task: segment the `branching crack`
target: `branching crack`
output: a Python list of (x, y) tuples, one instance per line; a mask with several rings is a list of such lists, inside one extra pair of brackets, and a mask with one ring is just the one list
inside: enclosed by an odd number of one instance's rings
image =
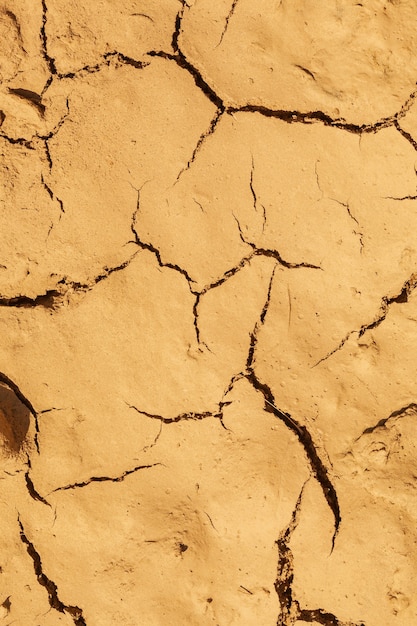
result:
[(306, 426), (300, 424), (289, 414), (277, 408), (274, 396), (269, 386), (258, 379), (253, 369), (249, 368), (245, 376), (255, 389), (263, 394), (265, 405), (264, 410), (274, 415), (279, 419), (291, 430), (296, 434), (304, 449), (314, 475), (320, 485), (321, 489), (334, 518), (334, 532), (332, 540), (332, 549), (333, 549), (341, 520), (340, 510), (336, 490), (330, 479), (326, 468), (318, 453), (312, 437)]
[[(356, 224), (356, 226), (360, 228), (360, 224), (358, 220), (352, 212), (350, 207), (349, 202), (343, 202), (334, 198), (328, 198), (346, 209), (350, 219)], [(364, 233), (360, 230), (354, 228), (352, 232), (359, 238), (360, 248), (360, 252), (362, 253), (364, 248), (364, 244), (363, 239)]]
[(42, 45), (42, 55), (48, 68), (50, 75), (41, 95), (39, 101), (35, 104), (44, 108), (41, 101), (42, 96), (51, 84), (54, 77), (61, 79), (72, 79), (81, 76), (85, 74), (98, 72), (104, 67), (109, 66), (113, 58), (123, 64), (127, 64), (139, 69), (145, 68), (148, 64), (134, 59), (123, 54), (117, 51), (108, 52), (103, 55), (103, 61), (97, 64), (85, 66), (74, 72), (62, 73), (58, 72), (55, 59), (51, 57), (48, 51), (48, 41), (46, 33), (46, 28), (48, 16), (48, 10), (46, 0), (42, 0), (42, 24), (40, 32), (40, 37)]
[(149, 243), (145, 243), (141, 241), (135, 227), (136, 218), (140, 210), (140, 188), (137, 191), (137, 203), (136, 208), (133, 215), (131, 225), (131, 230), (135, 238), (134, 243), (140, 248), (144, 250), (148, 250), (154, 254), (157, 260), (160, 267), (166, 267), (175, 270), (184, 276), (187, 280), (189, 284), (194, 282), (191, 277), (186, 270), (177, 265), (170, 263), (164, 263), (162, 260), (161, 253), (156, 247)]
[(76, 626), (86, 626), (86, 622), (84, 618), (82, 609), (77, 606), (66, 605), (59, 599), (57, 586), (51, 579), (47, 577), (42, 568), (42, 563), (40, 555), (35, 548), (33, 543), (28, 539), (24, 528), (19, 516), (18, 517), (18, 522), (20, 529), (20, 538), (33, 562), (34, 568), (38, 583), (45, 588), (48, 594), (48, 600), (51, 608), (61, 613), (66, 613), (72, 617), (73, 621)]
[(30, 297), (25, 295), (19, 295), (11, 297), (4, 297), (0, 295), (0, 307), (30, 308), (43, 307), (49, 309), (57, 309), (72, 293), (85, 293), (92, 290), (98, 284), (114, 273), (122, 270), (129, 266), (138, 253), (136, 251), (129, 259), (116, 266), (110, 268), (104, 267), (102, 272), (89, 282), (83, 283), (71, 281), (64, 277), (58, 283), (58, 287), (47, 291), (34, 297)]
[(390, 297), (384, 296), (382, 299), (380, 315), (371, 323), (367, 325), (363, 325), (359, 331), (359, 338), (363, 336), (367, 331), (375, 328), (381, 324), (385, 319), (388, 313), (390, 306), (395, 303), (398, 304), (407, 303), (410, 295), (413, 292), (417, 285), (417, 274), (413, 274), (404, 284), (400, 292), (396, 296)]
[(341, 518), (339, 505), (336, 490), (330, 479), (326, 468), (318, 453), (312, 437), (306, 426), (300, 424), (289, 414), (277, 408), (274, 396), (270, 387), (259, 379), (255, 372), (255, 359), (259, 332), (265, 322), (270, 304), (274, 277), (277, 265), (275, 267), (271, 276), (266, 300), (258, 320), (250, 337), (250, 345), (247, 358), (245, 371), (233, 380), (243, 377), (247, 379), (254, 389), (262, 394), (264, 399), (264, 411), (271, 413), (285, 424), (288, 428), (294, 432), (304, 449), (313, 473), (321, 488), (327, 503), (334, 516), (334, 532), (332, 540), (332, 550), (340, 526)]
[(189, 73), (192, 77), (196, 85), (222, 113), (225, 109), (223, 101), (203, 78), (199, 70), (187, 60), (179, 45), (179, 39), (181, 32), (182, 21), (185, 11), (189, 6), (185, 0), (182, 0), (182, 6), (176, 17), (174, 34), (173, 32), (172, 45), (173, 53), (169, 53), (162, 51), (152, 51), (148, 52), (148, 56), (154, 57), (158, 57), (174, 61), (180, 67)]
[(244, 377), (241, 373), (236, 376), (233, 376), (224, 392), (222, 397), (218, 405), (217, 411), (194, 412), (192, 411), (179, 414), (173, 417), (166, 417), (141, 410), (135, 406), (127, 402), (125, 402), (128, 407), (134, 410), (139, 414), (149, 418), (154, 419), (166, 424), (177, 423), (183, 421), (200, 421), (209, 418), (219, 419), (222, 427), (226, 429), (223, 423), (223, 409), (231, 404), (231, 402), (226, 400), (227, 395), (231, 392), (236, 382)]
[(52, 493), (59, 491), (63, 491), (72, 489), (81, 488), (89, 485), (95, 482), (123, 482), (125, 478), (135, 473), (144, 469), (149, 469), (158, 466), (162, 466), (162, 463), (153, 463), (155, 464), (137, 466), (132, 469), (128, 470), (124, 472), (120, 476), (114, 477), (103, 476), (97, 477), (91, 477), (85, 481), (80, 482), (71, 484), (54, 489)]
[(305, 483), (299, 496), (289, 524), (280, 534), (276, 544), (278, 548), (278, 557), (277, 578), (274, 585), (280, 605), (280, 612), (277, 622), (277, 626), (292, 626), (298, 619), (307, 622), (315, 622), (325, 626), (365, 626), (364, 623), (355, 624), (351, 622), (345, 622), (338, 619), (333, 613), (327, 612), (321, 609), (301, 609), (300, 604), (293, 596), (293, 591), (292, 587), (294, 580), (294, 560), (292, 551), (289, 545), (293, 534), (299, 522), (303, 494), (306, 484)]
[(244, 235), (239, 221), (234, 214), (233, 216), (238, 226), (240, 238), (242, 242), (251, 247), (253, 251), (252, 255), (247, 258), (253, 258), (253, 256), (263, 256), (274, 259), (280, 263), (283, 266), (289, 269), (302, 268), (306, 268), (317, 269), (321, 270), (323, 269), (319, 266), (306, 262), (297, 263), (289, 262), (283, 259), (277, 250), (267, 248), (259, 247), (253, 242), (249, 241)]
[(294, 623), (300, 612), (298, 602), (293, 599), (292, 585), (294, 580), (293, 563), (293, 557), (292, 552), (288, 544), (297, 525), (299, 520), (299, 515), (302, 497), (305, 486), (304, 485), (297, 500), (289, 525), (280, 534), (276, 542), (278, 549), (278, 557), (277, 578), (274, 585), (280, 605), (280, 612), (277, 622), (277, 626), (286, 626)]

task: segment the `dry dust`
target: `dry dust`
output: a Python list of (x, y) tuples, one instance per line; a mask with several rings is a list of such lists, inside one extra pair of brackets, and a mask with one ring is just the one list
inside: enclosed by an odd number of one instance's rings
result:
[(0, 624), (23, 626), (206, 626), (412, 626), (417, 623), (417, 384), (416, 375), (417, 301), (417, 15), (413, 0), (258, 0), (90, 0), (0, 0), (0, 433), (1, 447)]

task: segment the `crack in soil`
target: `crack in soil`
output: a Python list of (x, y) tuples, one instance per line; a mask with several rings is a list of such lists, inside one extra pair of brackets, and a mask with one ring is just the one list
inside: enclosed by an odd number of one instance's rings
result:
[(358, 441), (362, 436), (373, 433), (376, 430), (385, 427), (385, 424), (390, 420), (398, 417), (402, 417), (410, 414), (415, 415), (417, 412), (417, 403), (411, 403), (399, 409), (398, 409), (393, 412), (387, 417), (380, 420), (373, 426), (366, 428), (362, 433), (355, 441)]
[(249, 104), (238, 107), (230, 106), (224, 111), (228, 114), (233, 114), (243, 112), (257, 113), (265, 117), (279, 119), (289, 124), (298, 123), (309, 124), (321, 122), (325, 125), (341, 129), (354, 134), (371, 133), (375, 133), (387, 127), (394, 126), (401, 132), (399, 128), (398, 121), (404, 117), (412, 105), (417, 94), (414, 90), (399, 111), (391, 116), (384, 117), (372, 124), (355, 124), (347, 122), (344, 118), (338, 118), (334, 119), (330, 116), (322, 111), (317, 110), (308, 112), (302, 112), (294, 110), (273, 109), (260, 105)]
[(407, 303), (410, 295), (417, 286), (417, 274), (412, 274), (410, 278), (406, 281), (398, 294), (392, 297), (383, 296), (380, 308), (380, 315), (372, 322), (366, 325), (362, 325), (360, 329), (351, 331), (340, 341), (339, 345), (311, 366), (313, 368), (325, 361), (342, 348), (351, 336), (355, 334), (360, 338), (368, 331), (377, 327), (386, 319), (391, 305), (395, 303), (398, 304)]
[(216, 112), (210, 123), (208, 129), (201, 134), (190, 158), (186, 165), (181, 169), (174, 184), (174, 186), (178, 183), (183, 174), (188, 170), (194, 162), (199, 152), (202, 148), (208, 138), (213, 135), (220, 120), (224, 112), (224, 107), (218, 107)]
[(241, 241), (252, 248), (253, 253), (250, 258), (254, 256), (264, 256), (269, 258), (273, 258), (280, 263), (280, 264), (288, 269), (307, 268), (322, 270), (323, 271), (321, 267), (307, 262), (303, 262), (297, 263), (289, 262), (282, 258), (280, 254), (277, 250), (266, 248), (259, 247), (253, 242), (247, 240), (243, 233), (240, 223), (236, 216), (233, 213), (233, 216), (237, 224)]
[(270, 282), (266, 300), (260, 316), (251, 335), (250, 345), (246, 365), (246, 369), (242, 376), (246, 378), (256, 391), (260, 392), (264, 399), (264, 411), (271, 413), (281, 421), (291, 430), (295, 433), (305, 452), (313, 474), (320, 486), (327, 503), (334, 517), (334, 533), (332, 539), (332, 551), (341, 522), (341, 516), (336, 489), (329, 478), (328, 471), (318, 453), (317, 448), (307, 427), (301, 424), (288, 413), (281, 410), (276, 406), (275, 398), (270, 387), (259, 379), (255, 372), (255, 362), (258, 334), (265, 322), (271, 299), (271, 294), (275, 270), (275, 267)]
[(130, 258), (118, 265), (110, 268), (104, 267), (102, 272), (89, 282), (83, 283), (74, 281), (70, 281), (65, 277), (58, 281), (59, 287), (45, 292), (34, 297), (30, 297), (25, 295), (18, 295), (10, 297), (4, 297), (0, 295), (0, 307), (31, 308), (42, 307), (55, 310), (69, 297), (75, 293), (86, 293), (91, 290), (98, 284), (109, 277), (113, 273), (124, 270), (134, 259), (139, 252), (135, 252)]
[(226, 17), (225, 23), (220, 39), (218, 43), (215, 47), (216, 48), (221, 45), (228, 29), (230, 20), (232, 18), (239, 0), (233, 0), (231, 8), (229, 11), (228, 15)]
[(281, 532), (276, 542), (278, 549), (278, 557), (277, 576), (274, 585), (280, 605), (280, 613), (277, 620), (277, 626), (291, 626), (298, 620), (302, 620), (306, 622), (315, 622), (325, 626), (366, 626), (363, 622), (356, 624), (339, 620), (333, 613), (327, 612), (321, 609), (301, 609), (300, 604), (293, 596), (293, 591), (292, 587), (294, 580), (294, 560), (292, 551), (289, 545), (293, 534), (299, 522), (303, 493), (308, 480), (303, 486), (297, 501), (288, 526)]
[(58, 491), (64, 491), (78, 488), (82, 488), (91, 484), (95, 482), (112, 482), (116, 483), (123, 482), (125, 478), (141, 470), (145, 469), (149, 469), (158, 466), (162, 466), (162, 463), (155, 463), (150, 465), (142, 465), (134, 467), (133, 469), (127, 470), (119, 476), (115, 477), (102, 476), (96, 477), (94, 476), (89, 478), (85, 481), (80, 482), (67, 485), (55, 489), (50, 493), (54, 493)]
[(177, 265), (170, 263), (165, 263), (162, 261), (161, 252), (154, 246), (150, 243), (145, 243), (141, 241), (137, 232), (135, 228), (136, 217), (140, 210), (140, 188), (137, 191), (137, 205), (132, 218), (131, 226), (131, 230), (135, 238), (133, 242), (140, 248), (143, 250), (147, 250), (153, 253), (157, 260), (159, 265), (161, 268), (166, 267), (174, 270), (178, 272), (184, 276), (189, 284), (194, 282), (191, 277), (186, 270)]
[(72, 617), (73, 621), (76, 626), (86, 626), (86, 622), (84, 618), (82, 609), (77, 606), (69, 605), (65, 605), (59, 598), (57, 585), (43, 572), (42, 563), (40, 555), (35, 548), (33, 543), (28, 539), (23, 525), (18, 514), (18, 522), (20, 530), (20, 535), (21, 541), (26, 547), (26, 549), (33, 562), (34, 568), (38, 583), (45, 588), (48, 594), (48, 600), (51, 608), (61, 613), (67, 613)]

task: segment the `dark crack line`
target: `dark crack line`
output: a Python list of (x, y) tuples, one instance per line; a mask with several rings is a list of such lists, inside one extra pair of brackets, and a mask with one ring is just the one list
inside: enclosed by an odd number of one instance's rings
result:
[(389, 199), (398, 201), (411, 200), (415, 200), (417, 199), (417, 195), (407, 195), (405, 196), (399, 197), (387, 196), (383, 198), (385, 199)]
[(306, 482), (303, 486), (298, 498), (289, 524), (280, 534), (278, 538), (275, 542), (278, 548), (278, 556), (277, 577), (274, 584), (275, 589), (280, 605), (280, 613), (277, 620), (277, 626), (285, 626), (290, 623), (292, 624), (298, 617), (300, 612), (298, 602), (293, 599), (293, 594), (292, 587), (294, 578), (293, 563), (293, 554), (288, 544), (294, 531), (298, 524), (302, 497)]
[(386, 319), (391, 305), (395, 303), (398, 304), (407, 303), (410, 295), (417, 286), (417, 274), (413, 274), (404, 284), (399, 294), (390, 298), (385, 295), (382, 299), (380, 309), (381, 313), (374, 321), (366, 325), (362, 325), (360, 329), (350, 331), (341, 341), (337, 347), (336, 347), (326, 355), (319, 359), (315, 364), (311, 366), (313, 368), (325, 361), (342, 348), (351, 336), (355, 334), (360, 338), (368, 331), (377, 327)]
[(188, 72), (193, 79), (195, 84), (217, 108), (218, 110), (225, 111), (225, 106), (221, 97), (216, 94), (216, 93), (203, 78), (199, 70), (188, 61), (182, 52), (179, 50), (174, 54), (169, 53), (162, 51), (158, 51), (154, 50), (147, 53), (148, 56), (153, 57), (157, 57), (173, 61), (181, 68)]
[(293, 597), (294, 567), (294, 559), (292, 551), (289, 545), (293, 534), (298, 525), (301, 509), (303, 493), (308, 480), (303, 486), (297, 501), (289, 524), (280, 534), (276, 542), (278, 549), (278, 558), (277, 577), (274, 585), (278, 598), (280, 606), (280, 612), (277, 622), (277, 626), (289, 626), (297, 620), (302, 620), (308, 622), (316, 622), (324, 626), (365, 626), (365, 623), (354, 624), (351, 622), (340, 621), (334, 614), (320, 609), (300, 609), (300, 603)]
[[(254, 185), (254, 159), (252, 154), (251, 161), (251, 166), (250, 181), (249, 185), (253, 201), (253, 204), (255, 212), (258, 212), (258, 200)], [(263, 213), (263, 218), (262, 233), (264, 233), (266, 222), (266, 210), (264, 205), (261, 206)]]
[(137, 205), (132, 218), (131, 226), (131, 230), (134, 236), (134, 242), (137, 246), (143, 250), (147, 250), (153, 253), (157, 259), (158, 263), (161, 268), (166, 267), (174, 270), (178, 272), (184, 276), (187, 280), (189, 284), (194, 282), (191, 277), (186, 270), (177, 265), (170, 263), (166, 263), (162, 261), (161, 253), (156, 247), (149, 243), (145, 243), (141, 241), (137, 232), (135, 228), (135, 224), (137, 216), (140, 210), (140, 188), (137, 191)]
[(417, 414), (417, 403), (410, 403), (408, 405), (394, 411), (389, 416), (378, 421), (376, 425), (366, 428), (362, 433), (356, 440), (357, 441), (364, 435), (371, 434), (376, 430), (385, 427), (386, 423), (390, 420), (398, 417), (402, 417), (408, 415), (409, 413), (413, 414)]
[(231, 8), (229, 11), (228, 15), (226, 17), (225, 23), (220, 39), (217, 45), (215, 46), (216, 48), (221, 45), (228, 29), (230, 20), (232, 18), (239, 0), (233, 0)]
[(125, 478), (135, 473), (144, 469), (149, 469), (158, 466), (163, 466), (163, 463), (153, 463), (155, 464), (137, 466), (132, 469), (126, 471), (119, 476), (115, 477), (102, 476), (98, 477), (93, 476), (85, 481), (80, 482), (71, 484), (54, 489), (51, 493), (85, 487), (95, 482), (112, 482), (116, 483), (123, 482)]
[[(238, 265), (226, 271), (222, 277), (206, 286), (199, 292), (197, 292), (191, 289), (192, 294), (196, 297), (193, 306), (194, 325), (196, 334), (197, 343), (200, 345), (205, 342), (201, 342), (201, 333), (198, 322), (199, 316), (199, 308), (203, 297), (207, 292), (220, 286), (246, 266), (256, 256), (253, 252), (248, 256), (243, 258)], [(203, 345), (207, 347), (207, 343)]]
[[(360, 228), (360, 225), (358, 220), (352, 212), (351, 210), (348, 202), (343, 202), (330, 198), (345, 208), (351, 220)], [(361, 253), (363, 252), (364, 246), (363, 238), (364, 234), (361, 230), (357, 230), (353, 229), (353, 233), (359, 238), (360, 248)]]
[(239, 221), (233, 213), (233, 216), (237, 224), (241, 241), (252, 248), (253, 252), (251, 256), (246, 258), (253, 258), (253, 256), (263, 256), (274, 259), (280, 263), (280, 264), (288, 269), (306, 268), (322, 270), (320, 266), (305, 262), (297, 263), (289, 262), (282, 258), (280, 254), (277, 250), (266, 248), (259, 247), (254, 243), (246, 239), (244, 235)]
[(65, 277), (58, 282), (59, 287), (54, 289), (48, 290), (43, 294), (40, 294), (34, 297), (30, 297), (25, 295), (19, 295), (7, 298), (0, 295), (0, 307), (31, 308), (43, 307), (49, 309), (56, 309), (65, 299), (69, 295), (73, 293), (86, 293), (91, 290), (98, 284), (107, 278), (112, 274), (123, 270), (130, 265), (139, 252), (135, 252), (129, 259), (116, 266), (110, 268), (104, 267), (102, 272), (94, 278), (91, 282), (83, 283), (74, 281), (70, 281)]
[(371, 133), (375, 133), (385, 128), (392, 126), (398, 127), (398, 120), (405, 116), (412, 104), (416, 96), (416, 92), (412, 92), (400, 111), (391, 116), (385, 117), (372, 124), (364, 124), (360, 125), (347, 122), (344, 118), (338, 118), (334, 119), (322, 111), (317, 110), (303, 113), (299, 111), (293, 110), (272, 109), (261, 105), (248, 104), (240, 107), (226, 107), (226, 113), (233, 114), (243, 112), (257, 113), (265, 117), (274, 118), (291, 124), (296, 123), (311, 124), (320, 122), (327, 126), (338, 128), (354, 134)]
[(48, 9), (47, 7), (46, 0), (42, 0), (42, 24), (40, 32), (40, 37), (42, 45), (42, 54), (51, 75), (56, 75), (57, 71), (55, 59), (49, 55), (48, 50), (48, 45), (46, 32), (47, 18)]
[(223, 112), (225, 108), (223, 101), (204, 79), (200, 71), (193, 65), (189, 62), (180, 48), (179, 43), (179, 39), (181, 32), (182, 21), (185, 11), (189, 6), (185, 0), (182, 0), (182, 6), (176, 17), (175, 28), (172, 39), (172, 47), (173, 53), (169, 53), (155, 50), (148, 52), (148, 56), (154, 57), (158, 57), (174, 61), (180, 67), (189, 73), (192, 77), (196, 85), (208, 98), (217, 108)]
[(264, 398), (265, 404), (264, 410), (274, 415), (279, 419), (291, 430), (296, 434), (298, 439), (303, 447), (310, 464), (313, 474), (320, 486), (327, 503), (334, 517), (334, 532), (332, 540), (332, 551), (341, 522), (341, 515), (336, 490), (330, 479), (326, 468), (318, 453), (312, 437), (307, 428), (299, 423), (289, 414), (277, 408), (274, 396), (269, 386), (259, 380), (252, 367), (246, 373), (247, 379), (257, 391), (261, 392)]
[(1, 134), (0, 132), (0, 137), (12, 145), (19, 145), (24, 147), (28, 150), (35, 150), (35, 148), (32, 142), (32, 141), (22, 137), (16, 137), (18, 138), (11, 137), (6, 134), (2, 132)]
[[(126, 55), (118, 51), (112, 51), (103, 54), (102, 59), (104, 60), (92, 65), (87, 65), (74, 71), (65, 73), (57, 73), (56, 75), (58, 79), (62, 80), (78, 78), (90, 74), (98, 73), (103, 69), (111, 66), (113, 62), (116, 68), (122, 65), (128, 65), (138, 69), (143, 69), (149, 65), (149, 62), (140, 61)], [(118, 62), (121, 65), (117, 65)]]
[(73, 621), (76, 626), (86, 626), (86, 622), (84, 618), (82, 609), (77, 606), (65, 605), (60, 599), (58, 595), (58, 587), (43, 571), (41, 558), (34, 545), (27, 537), (24, 527), (18, 515), (18, 522), (20, 530), (20, 538), (33, 562), (34, 568), (38, 583), (47, 590), (49, 604), (51, 608), (61, 613), (66, 613), (72, 617)]
[(277, 408), (276, 402), (271, 389), (267, 384), (260, 381), (255, 372), (255, 366), (256, 350), (259, 332), (265, 322), (271, 300), (271, 293), (273, 284), (275, 269), (271, 277), (267, 297), (263, 309), (251, 335), (249, 349), (244, 376), (248, 380), (255, 390), (261, 392), (264, 398), (264, 410), (272, 414), (283, 422), (288, 428), (294, 432), (304, 449), (312, 470), (314, 476), (320, 485), (325, 498), (334, 516), (334, 532), (332, 542), (332, 551), (334, 546), (335, 541), (339, 528), (341, 520), (340, 510), (336, 491), (330, 479), (326, 468), (318, 453), (311, 435), (306, 426), (300, 424), (289, 414)]
[[(41, 175), (41, 183), (44, 188), (47, 192), (51, 200), (55, 201), (59, 206), (60, 213), (59, 218), (60, 219), (63, 213), (64, 214), (65, 214), (65, 210), (63, 202), (53, 191), (51, 187), (47, 184), (42, 174)], [(52, 225), (48, 234), (48, 236), (53, 227), (53, 222)]]
[(246, 372), (252, 371), (255, 358), (255, 352), (258, 339), (258, 334), (260, 329), (264, 324), (265, 320), (269, 307), (271, 299), (272, 290), (275, 274), (278, 265), (275, 265), (272, 271), (268, 287), (267, 296), (262, 310), (259, 319), (256, 323), (252, 333), (250, 335), (250, 344), (246, 364)]
[(38, 436), (39, 432), (38, 415), (29, 399), (23, 394), (18, 385), (5, 374), (2, 372), (0, 372), (0, 383), (2, 383), (14, 392), (16, 396), (20, 401), (29, 411), (32, 415), (34, 419), (35, 425), (35, 436), (34, 441), (38, 454), (39, 452)]
[[(31, 498), (44, 504), (50, 507), (51, 507), (50, 503), (37, 491), (31, 479), (29, 473), (29, 469), (25, 474), (25, 479), (28, 492), (31, 497)], [(30, 469), (30, 461), (28, 458), (28, 465)]]
[[(177, 423), (181, 421), (200, 421), (204, 419), (210, 418), (214, 418), (218, 419), (222, 416), (221, 407), (219, 408), (219, 412), (194, 412), (182, 413), (176, 416), (169, 418), (156, 414), (151, 413), (138, 409), (136, 406), (126, 403), (129, 408), (134, 410), (138, 413), (152, 419), (158, 420), (162, 423), (168, 424)], [(222, 405), (228, 404), (230, 403), (219, 403)]]
[[(40, 32), (40, 37), (42, 45), (42, 55), (50, 72), (50, 76), (42, 92), (41, 97), (49, 87), (54, 77), (61, 79), (72, 79), (88, 73), (94, 73), (99, 71), (104, 67), (109, 66), (113, 58), (117, 59), (120, 63), (130, 65), (138, 69), (144, 69), (148, 64), (129, 57), (120, 52), (116, 51), (108, 52), (103, 55), (103, 61), (93, 65), (88, 65), (73, 72), (63, 73), (58, 72), (55, 59), (51, 57), (48, 51), (48, 40), (46, 30), (48, 15), (48, 10), (46, 0), (42, 0), (42, 24)], [(41, 98), (39, 104), (42, 106)]]
[(236, 382), (244, 377), (241, 373), (236, 376), (233, 376), (228, 384), (218, 405), (218, 411), (192, 412), (192, 411), (180, 414), (170, 418), (144, 411), (125, 401), (125, 403), (129, 408), (134, 410), (139, 414), (152, 419), (160, 421), (161, 423), (170, 424), (177, 423), (183, 421), (199, 421), (211, 418), (218, 419), (225, 430), (229, 430), (224, 426), (223, 419), (223, 409), (231, 404), (231, 402), (226, 400), (227, 395), (231, 392)]
[(327, 503), (334, 516), (334, 532), (332, 540), (332, 551), (334, 546), (341, 520), (340, 510), (336, 490), (330, 479), (326, 468), (318, 453), (312, 437), (306, 426), (302, 425), (289, 414), (277, 408), (276, 402), (271, 389), (267, 384), (260, 381), (255, 372), (256, 351), (259, 333), (264, 324), (268, 313), (276, 268), (276, 265), (271, 276), (266, 300), (258, 320), (250, 337), (250, 344), (246, 364), (246, 371), (239, 376), (245, 377), (256, 391), (260, 392), (264, 399), (264, 411), (271, 413), (285, 424), (290, 430), (294, 432), (304, 449), (313, 474), (320, 486)]
[(322, 625), (323, 626), (365, 626), (364, 622), (357, 623), (355, 624), (351, 622), (340, 621), (334, 614), (327, 612), (321, 609), (309, 610), (311, 609), (300, 609), (297, 618), (306, 622), (314, 622)]
[(343, 347), (350, 337), (358, 331), (350, 331), (340, 342), (336, 347), (323, 357), (318, 360), (312, 367), (313, 369), (329, 358), (334, 354), (343, 348)]
[(216, 112), (210, 123), (208, 129), (201, 134), (199, 138), (191, 156), (185, 167), (183, 167), (179, 173), (175, 182), (174, 186), (179, 182), (183, 174), (190, 169), (202, 147), (208, 138), (213, 135), (220, 120), (224, 112), (224, 107), (218, 107)]
[(385, 319), (388, 313), (390, 306), (395, 303), (398, 304), (407, 303), (410, 295), (413, 292), (417, 285), (417, 274), (413, 274), (404, 284), (399, 294), (390, 298), (386, 296), (383, 297), (381, 305), (382, 313), (378, 318), (368, 325), (363, 325), (359, 331), (359, 338), (363, 336), (367, 331), (375, 328), (381, 324)]
[(52, 161), (47, 141), (55, 136), (69, 115), (69, 102), (67, 98), (66, 103), (67, 111), (59, 121), (57, 125), (47, 134), (43, 135), (36, 133), (29, 139), (24, 137), (11, 137), (4, 133), (0, 133), (0, 137), (12, 145), (18, 145), (22, 146), (28, 150), (36, 150), (38, 141), (42, 141), (44, 144), (46, 152), (46, 157), (51, 170), (52, 168)]
[(417, 150), (417, 143), (414, 139), (411, 134), (406, 131), (402, 128), (397, 120), (396, 120), (394, 124), (394, 125), (400, 134), (412, 145), (415, 150)]

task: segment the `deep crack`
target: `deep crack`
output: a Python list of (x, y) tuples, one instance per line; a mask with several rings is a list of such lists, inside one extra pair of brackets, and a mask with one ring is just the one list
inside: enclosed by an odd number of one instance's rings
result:
[(305, 483), (298, 498), (288, 526), (280, 534), (276, 542), (278, 549), (278, 559), (277, 576), (274, 585), (280, 605), (280, 613), (277, 620), (277, 626), (288, 626), (293, 623), (298, 617), (300, 613), (299, 604), (293, 597), (292, 586), (294, 578), (293, 563), (293, 554), (288, 544), (297, 525), (299, 520), (299, 515), (302, 497), (305, 486)]
[(399, 111), (393, 115), (385, 117), (371, 124), (356, 124), (347, 122), (344, 118), (338, 118), (334, 119), (330, 116), (322, 111), (317, 110), (303, 113), (295, 110), (273, 109), (260, 105), (249, 104), (238, 107), (232, 106), (226, 107), (226, 113), (231, 114), (242, 112), (246, 112), (257, 113), (265, 117), (278, 119), (290, 124), (296, 123), (311, 124), (320, 122), (327, 126), (338, 128), (354, 134), (371, 133), (375, 133), (387, 127), (394, 126), (401, 132), (398, 122), (407, 112), (410, 108), (416, 96), (416, 92), (413, 91)]
[(48, 594), (48, 600), (51, 608), (61, 613), (67, 613), (72, 617), (73, 621), (76, 626), (87, 626), (84, 618), (82, 609), (77, 606), (69, 605), (65, 605), (60, 599), (58, 595), (58, 586), (43, 572), (42, 563), (40, 555), (35, 548), (33, 543), (28, 539), (24, 528), (19, 516), (18, 517), (18, 522), (20, 530), (20, 538), (33, 562), (34, 568), (38, 583), (45, 588)]
[(332, 539), (332, 551), (338, 533), (341, 521), (341, 517), (337, 494), (336, 490), (330, 479), (326, 468), (318, 453), (312, 437), (306, 426), (300, 424), (289, 414), (277, 408), (274, 396), (269, 386), (258, 379), (253, 369), (250, 369), (246, 374), (247, 379), (257, 391), (261, 392), (265, 400), (264, 410), (274, 415), (279, 419), (291, 430), (297, 435), (298, 439), (303, 447), (310, 464), (312, 472), (321, 487), (324, 496), (334, 518), (334, 533)]
[(100, 274), (94, 277), (91, 281), (83, 283), (69, 280), (65, 277), (58, 281), (58, 286), (34, 297), (30, 297), (25, 295), (18, 295), (10, 297), (0, 296), (0, 307), (29, 308), (33, 308), (42, 307), (48, 309), (55, 310), (70, 296), (74, 293), (86, 293), (91, 290), (98, 284), (107, 278), (112, 274), (123, 270), (129, 266), (139, 252), (135, 252), (130, 258), (118, 265), (110, 268), (105, 266)]

